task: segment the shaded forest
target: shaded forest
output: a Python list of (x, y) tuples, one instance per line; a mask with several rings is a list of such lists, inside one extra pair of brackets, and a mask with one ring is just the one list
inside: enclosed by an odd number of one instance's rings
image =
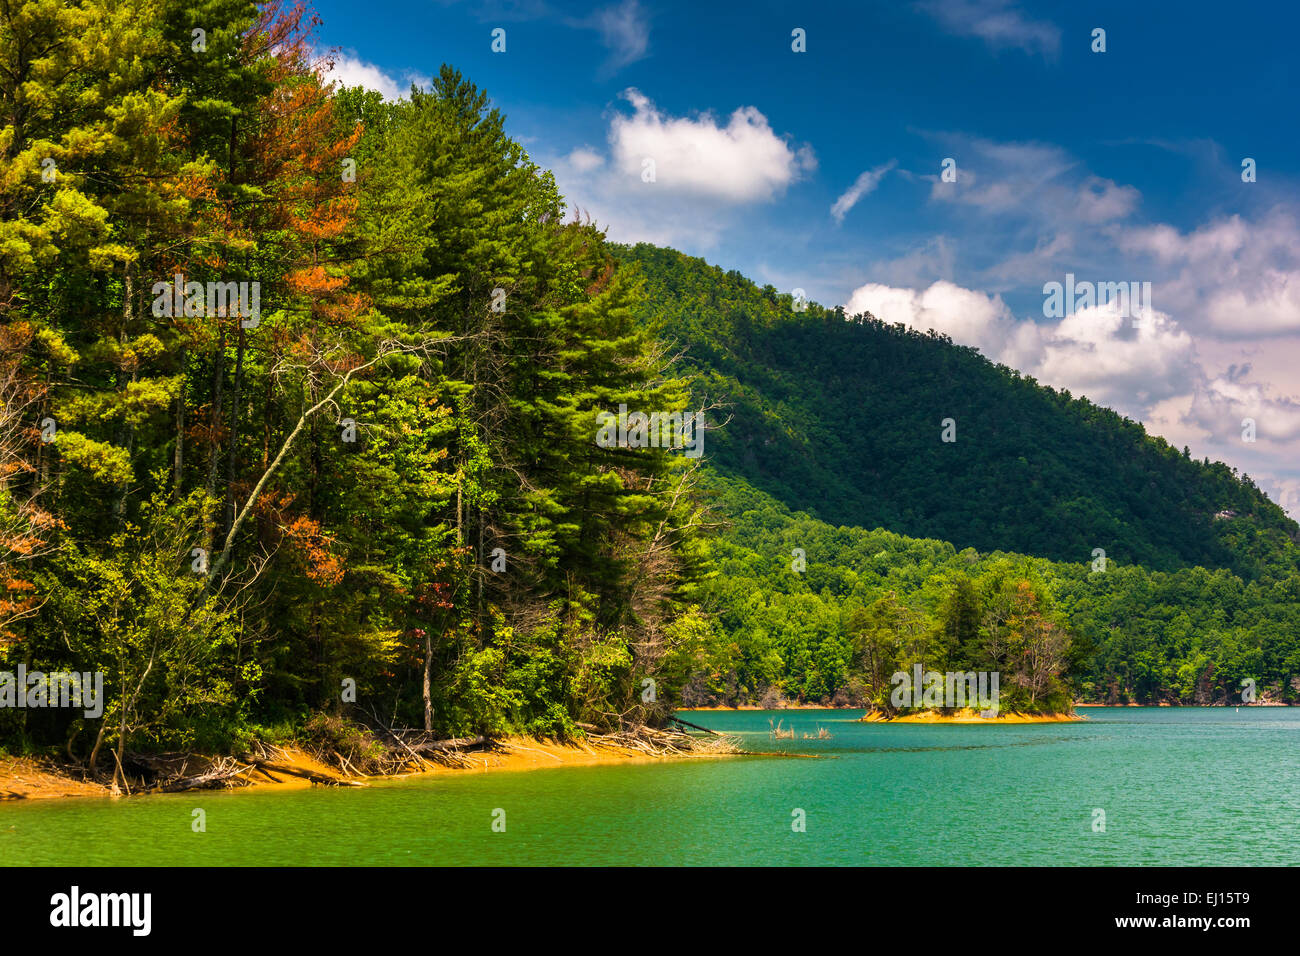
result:
[(253, 738), (297, 732), (319, 715), (454, 735), (517, 732), (570, 736), (579, 722), (603, 728), (661, 720), (688, 669), (699, 558), (689, 462), (667, 450), (598, 447), (594, 415), (619, 406), (683, 412), (690, 396), (632, 314), (642, 293), (593, 225), (568, 217), (551, 175), (531, 162), (480, 89), (446, 66), (428, 90), (391, 103), (368, 91), (323, 86), (310, 41), (314, 21), (304, 8), (214, 0), (198, 7), (172, 0), (19, 4), (0, 9), (0, 373), (4, 598), (0, 611), (0, 670), (103, 672), (107, 699), (102, 720), (67, 709), (0, 709), (0, 741), (15, 747), (53, 747), (100, 770), (132, 749), (235, 749)]

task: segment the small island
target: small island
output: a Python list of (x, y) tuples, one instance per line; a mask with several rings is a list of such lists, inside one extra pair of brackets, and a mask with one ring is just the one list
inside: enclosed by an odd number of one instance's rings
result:
[(858, 722), (921, 723), (927, 724), (942, 723), (965, 724), (1017, 724), (1070, 722), (1088, 719), (1073, 712), (1057, 713), (1037, 712), (1033, 713), (1003, 712), (987, 715), (973, 708), (956, 708), (952, 709), (930, 709), (892, 714), (877, 710), (870, 711)]
[[(1016, 672), (1004, 690), (1001, 671), (977, 670), (938, 671), (926, 669), (918, 662), (909, 670), (898, 670), (891, 675), (887, 699), (877, 693), (877, 701), (859, 722), (970, 723), (1032, 723), (1061, 722), (1084, 719), (1074, 714), (1069, 697), (1058, 682), (1059, 674), (1045, 673), (1041, 682), (1033, 669)], [(1034, 693), (1041, 686), (1048, 691), (1044, 694)]]
[(939, 627), (926, 629), (907, 609), (888, 598), (858, 612), (850, 623), (857, 658), (862, 663), (868, 712), (860, 722), (962, 723), (967, 724), (1064, 722), (1083, 719), (1074, 713), (1072, 695), (1061, 678), (1068, 666), (1071, 638), (1050, 603), (1050, 597), (1030, 580), (1009, 575), (982, 597), (959, 585), (951, 591), (938, 611)]

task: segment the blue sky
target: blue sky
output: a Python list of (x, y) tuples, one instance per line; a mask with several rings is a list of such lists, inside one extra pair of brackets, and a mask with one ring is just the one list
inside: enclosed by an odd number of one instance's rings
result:
[[(337, 50), (334, 77), (399, 96), (449, 62), (486, 90), (537, 163), (553, 169), (569, 203), (591, 214), (616, 240), (664, 243), (817, 301), (941, 331), (1043, 381), (1114, 407), (1197, 456), (1222, 459), (1247, 472), (1296, 516), (1300, 511), (1300, 140), (1293, 41), (1300, 18), (1291, 4), (1238, 7), (1207, 3), (1035, 3), (995, 0), (839, 4), (622, 0), (604, 3), (318, 0), (320, 46)], [(1093, 282), (1151, 282), (1151, 299), (1136, 325), (1114, 307), (1083, 308), (1065, 317), (1045, 317), (1043, 286), (1068, 274)], [(805, 31), (807, 52), (792, 51), (794, 29)], [(490, 49), (496, 28), (505, 30), (505, 53)], [(1245, 157), (1256, 163), (1255, 182), (1241, 179)], [(956, 182), (940, 178), (945, 158), (955, 163)], [(1105, 29), (1105, 52), (1093, 52), (1096, 28)], [(1245, 418), (1255, 421), (1255, 442), (1242, 439)], [(644, 160), (654, 159), (654, 182), (643, 181)]]

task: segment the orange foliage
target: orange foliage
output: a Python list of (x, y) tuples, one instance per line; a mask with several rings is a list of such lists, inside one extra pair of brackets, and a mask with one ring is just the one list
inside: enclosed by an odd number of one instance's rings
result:
[(342, 558), (331, 551), (335, 541), (335, 536), (323, 530), (320, 522), (307, 516), (288, 514), (297, 497), (292, 494), (283, 494), (278, 499), (264, 498), (256, 509), (280, 532), (281, 540), (292, 552), (304, 561), (308, 578), (322, 587), (333, 587), (341, 582), (345, 572)]

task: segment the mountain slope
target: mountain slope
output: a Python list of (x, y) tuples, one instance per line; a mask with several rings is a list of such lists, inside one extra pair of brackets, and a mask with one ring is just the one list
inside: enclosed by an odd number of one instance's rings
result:
[[(1073, 562), (1089, 562), (1098, 547), (1110, 558), (1162, 570), (1195, 565), (1230, 569), (1250, 579), (1296, 568), (1300, 527), (1250, 481), (1222, 463), (1198, 462), (1114, 412), (1042, 385), (936, 333), (921, 333), (813, 305), (796, 312), (789, 296), (670, 249), (642, 244), (617, 251), (625, 261), (640, 264), (649, 297), (644, 319), (669, 346), (681, 350), (700, 397), (727, 402), (731, 418), (726, 427), (709, 432), (706, 454), (720, 474), (744, 479), (788, 506), (834, 524), (885, 528), (909, 536), (939, 539), (984, 551), (1000, 549)], [(942, 442), (943, 419), (955, 421), (956, 441)]]

